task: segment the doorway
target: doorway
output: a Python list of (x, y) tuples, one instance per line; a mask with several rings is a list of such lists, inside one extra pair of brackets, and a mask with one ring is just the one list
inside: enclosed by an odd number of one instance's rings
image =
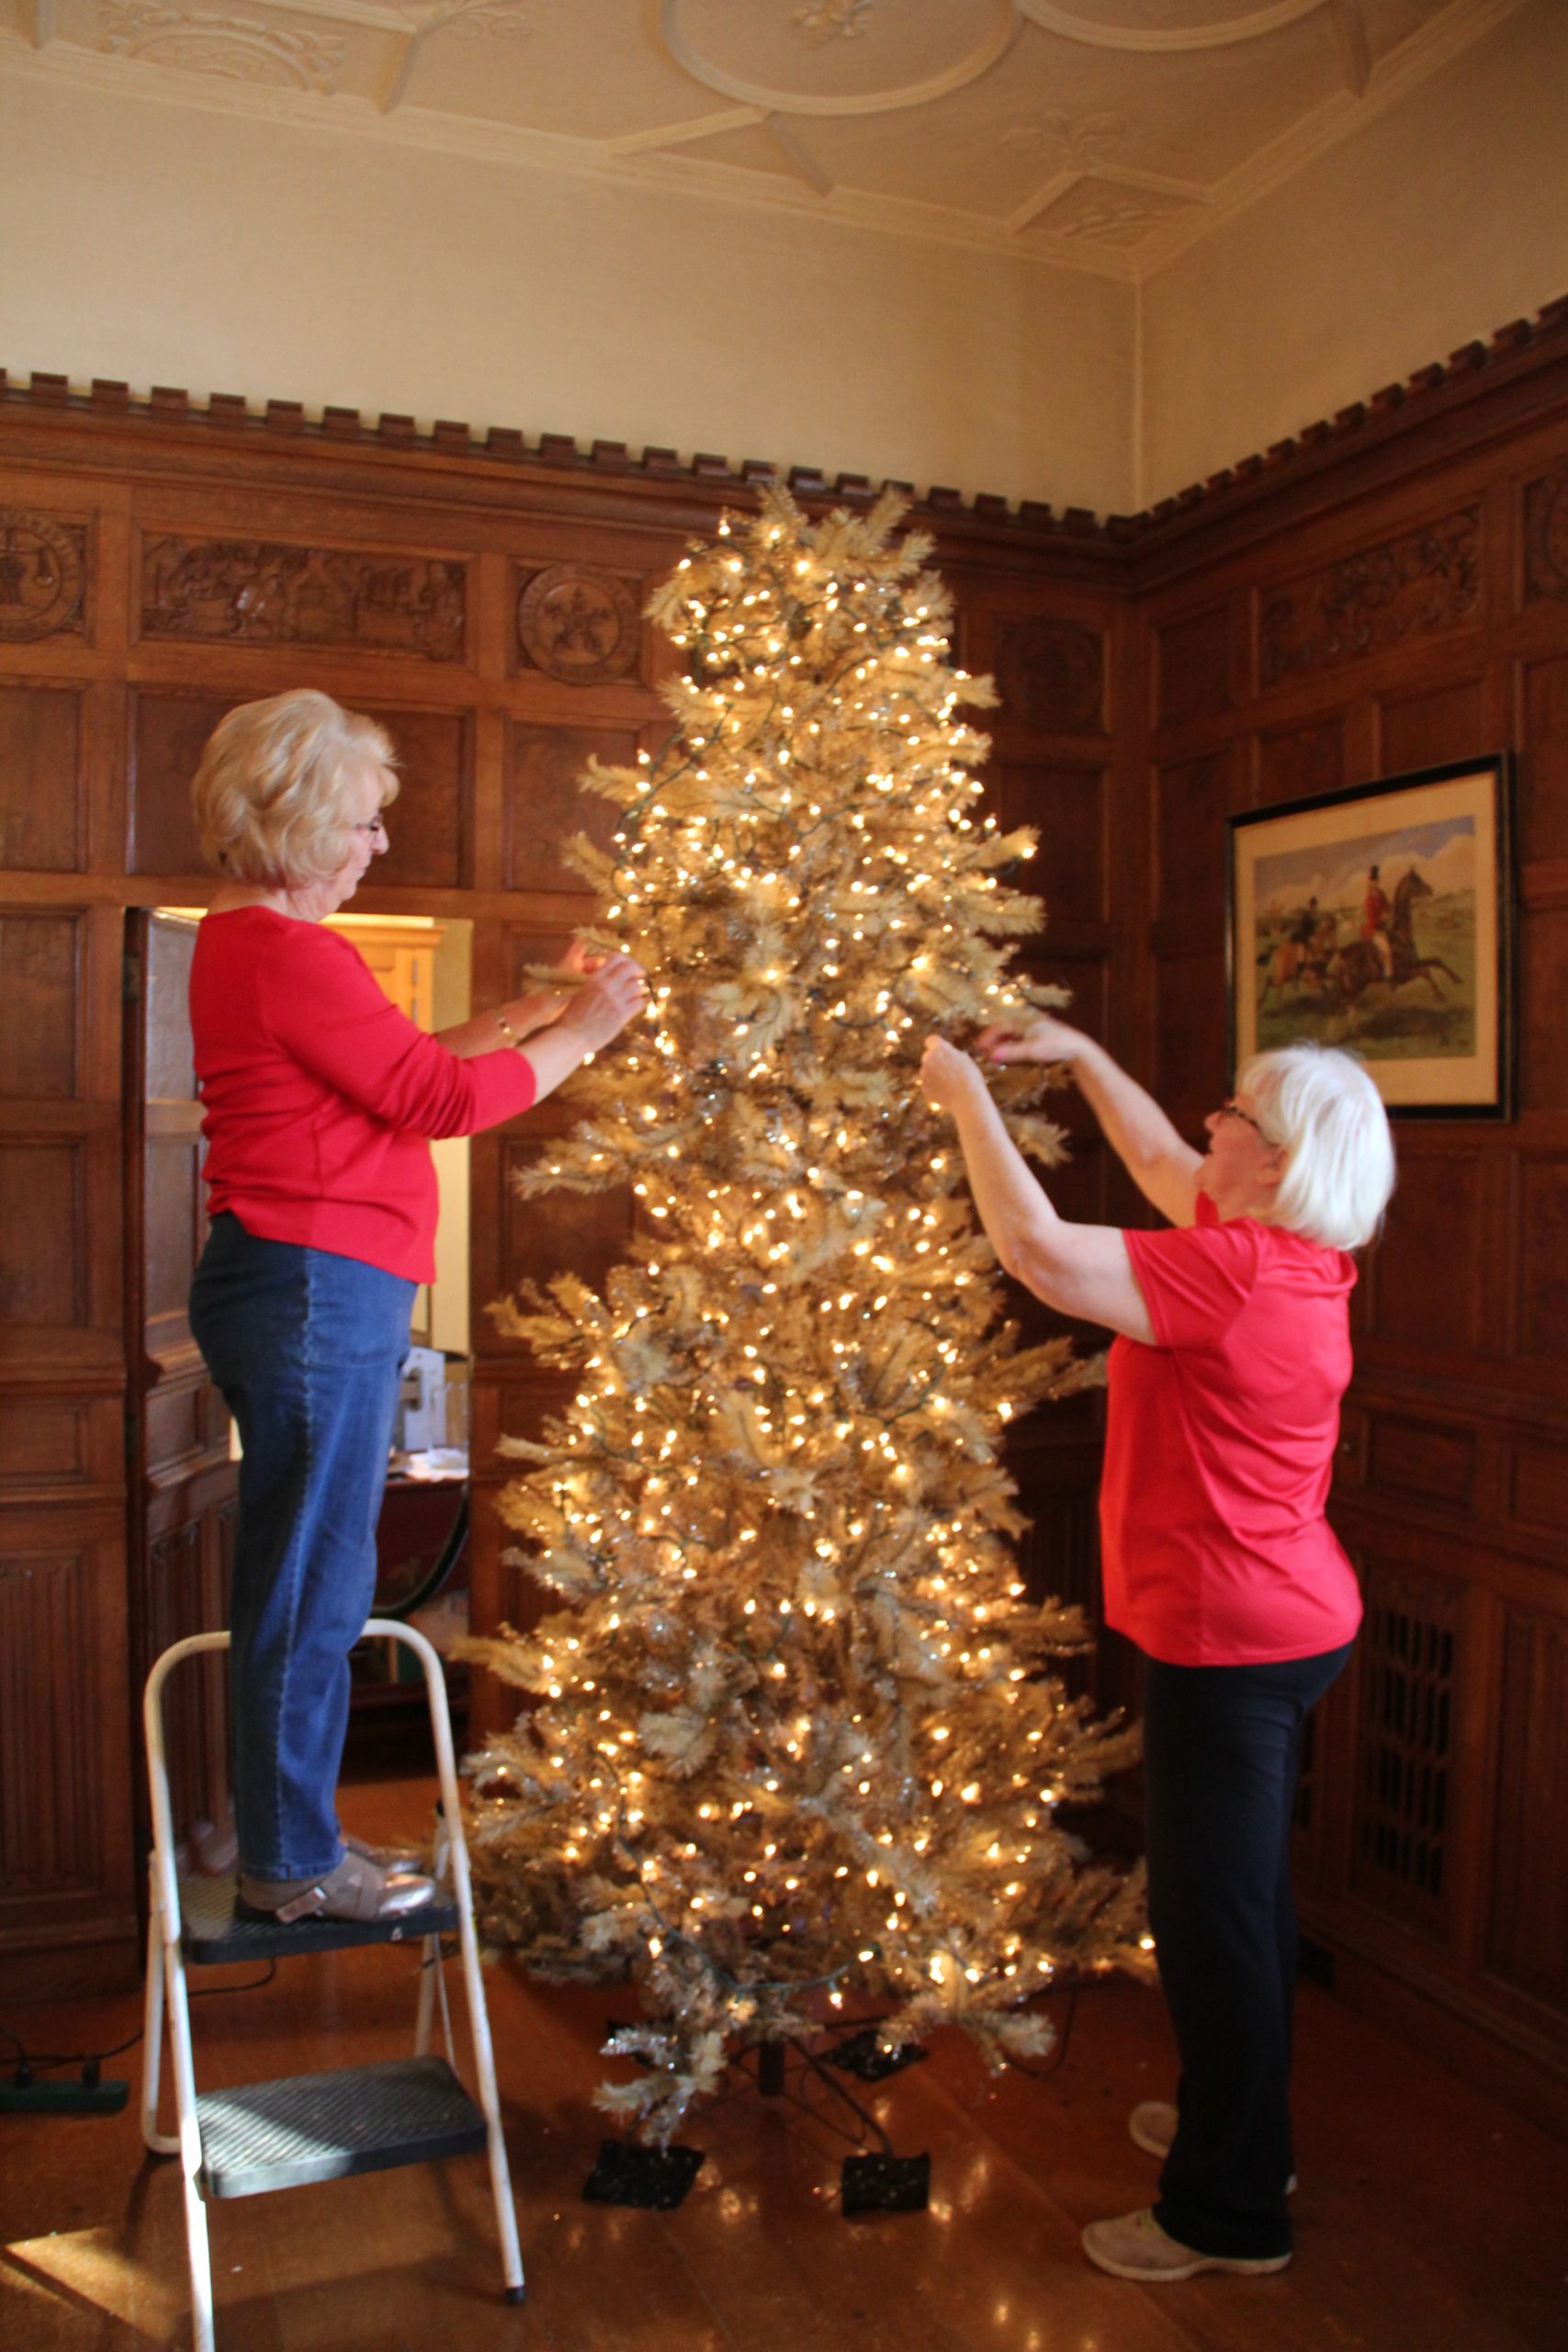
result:
[[(124, 961), (125, 1264), (128, 1395), (126, 1423), (133, 1722), (152, 1660), (175, 1639), (226, 1623), (239, 1450), (229, 1414), (207, 1377), (186, 1316), (189, 1284), (207, 1236), (200, 1126), (188, 1018), (188, 973), (202, 907), (127, 910)], [(415, 1623), (445, 1656), (468, 1624), (470, 1164), (468, 1138), (447, 1138), (433, 1145), (441, 1202), (434, 1282), (415, 1294), (411, 1351), (378, 1535), (378, 1612)], [(423, 1029), (437, 1030), (465, 1021), (470, 1009), (473, 922), (466, 918), (337, 916), (332, 925), (350, 935), (390, 999)], [(170, 1756), (176, 1819), (193, 1868), (227, 1868), (229, 1807), (227, 1703), (220, 1673), (209, 1674)], [(425, 1725), (422, 1690), (409, 1685), (402, 1645), (365, 1643), (355, 1655), (355, 1718), (375, 1717), (375, 1744), (395, 1744), (403, 1724)]]

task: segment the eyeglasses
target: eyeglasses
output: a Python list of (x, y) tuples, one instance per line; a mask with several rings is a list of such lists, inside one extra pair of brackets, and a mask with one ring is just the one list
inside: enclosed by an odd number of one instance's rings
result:
[(384, 820), (378, 812), (372, 820), (355, 822), (352, 829), (367, 835), (373, 840), (378, 835), (384, 839), (388, 837)]
[(1271, 1141), (1260, 1121), (1240, 1106), (1234, 1098), (1229, 1098), (1219, 1106), (1215, 1115), (1236, 1119), (1247, 1125), (1266, 1142)]

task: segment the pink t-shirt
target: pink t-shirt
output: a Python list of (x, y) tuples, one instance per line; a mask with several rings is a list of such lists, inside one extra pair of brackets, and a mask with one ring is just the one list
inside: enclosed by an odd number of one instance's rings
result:
[(1193, 1227), (1124, 1234), (1130, 1260), (1156, 1337), (1151, 1345), (1118, 1337), (1110, 1354), (1110, 1410), (1100, 1508), (1106, 1621), (1155, 1658), (1187, 1667), (1258, 1663), (1314, 1656), (1350, 1641), (1361, 1619), (1358, 1581), (1325, 1516), (1341, 1400), (1351, 1373), (1348, 1302), (1356, 1270), (1348, 1255), (1251, 1218), (1223, 1221), (1202, 1194)]
[(532, 1065), (512, 1047), (460, 1059), (392, 1006), (350, 940), (320, 925), (254, 906), (206, 916), (198, 931), (190, 976), (190, 1008), (196, 1070), (203, 1103), (210, 1212), (231, 1211), (256, 1238), (299, 1243), (359, 1260), (416, 1282), (433, 1280), (437, 1186), (426, 1138), (475, 1133), (529, 1108), (536, 1091)]

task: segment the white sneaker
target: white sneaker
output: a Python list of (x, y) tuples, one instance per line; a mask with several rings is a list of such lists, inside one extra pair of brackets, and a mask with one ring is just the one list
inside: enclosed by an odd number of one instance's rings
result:
[(1271, 2257), (1234, 2257), (1209, 2256), (1172, 2239), (1157, 2223), (1151, 2210), (1145, 2209), (1118, 2218), (1089, 2223), (1080, 2234), (1085, 2253), (1097, 2267), (1113, 2276), (1144, 2283), (1175, 2283), (1210, 2270), (1249, 2276), (1275, 2274), (1290, 2265), (1290, 2252)]

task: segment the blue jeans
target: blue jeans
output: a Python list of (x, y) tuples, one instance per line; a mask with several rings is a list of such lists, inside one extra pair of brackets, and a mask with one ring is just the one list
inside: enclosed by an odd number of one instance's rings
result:
[(231, 1608), (234, 1801), (242, 1871), (267, 1880), (315, 1878), (335, 1867), (342, 1851), (334, 1798), (350, 1702), (348, 1656), (370, 1611), (376, 1577), (376, 1535), (415, 1284), (353, 1258), (251, 1236), (233, 1215), (216, 1216), (191, 1291), (190, 1325), (212, 1377), (235, 1419), (243, 1447)]
[(1303, 1725), (1349, 1657), (1349, 1645), (1311, 1657), (1261, 1665), (1189, 1668), (1148, 1660), (1144, 1720), (1150, 1923), (1180, 2059), (1178, 2132), (1160, 2177), (1156, 2219), (1180, 2244), (1217, 2256), (1269, 2257), (1292, 2250), (1285, 2183), (1293, 2169), (1289, 2089), (1297, 1939), (1288, 1848)]

